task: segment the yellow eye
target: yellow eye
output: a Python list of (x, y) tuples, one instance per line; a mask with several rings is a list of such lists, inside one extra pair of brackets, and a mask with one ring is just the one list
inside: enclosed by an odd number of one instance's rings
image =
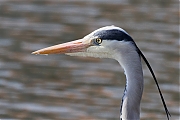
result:
[(97, 44), (98, 44), (102, 43), (102, 39), (98, 38), (95, 38), (97, 39), (95, 40)]

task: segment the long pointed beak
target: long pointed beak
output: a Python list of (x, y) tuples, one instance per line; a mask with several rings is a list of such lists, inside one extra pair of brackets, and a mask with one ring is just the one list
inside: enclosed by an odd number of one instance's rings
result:
[(32, 52), (32, 54), (55, 54), (68, 53), (81, 52), (86, 51), (86, 50), (90, 45), (91, 47), (91, 42), (90, 44), (89, 40), (80, 39), (78, 40), (77, 40), (65, 43), (52, 46), (45, 48)]

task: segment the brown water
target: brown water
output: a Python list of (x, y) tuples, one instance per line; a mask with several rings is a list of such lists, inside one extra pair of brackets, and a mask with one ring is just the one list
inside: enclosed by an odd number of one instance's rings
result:
[[(89, 58), (71, 57), (63, 55), (55, 55), (41, 56), (31, 55), (31, 52), (41, 48), (60, 43), (69, 41), (80, 38), (100, 27), (110, 25), (115, 25), (124, 28), (134, 39), (149, 61), (155, 72), (173, 120), (179, 119), (179, 86), (179, 33), (178, 29), (179, 25), (178, 21), (179, 13), (178, 8), (179, 2), (172, 0), (161, 0), (157, 2), (154, 0), (141, 2), (137, 0), (114, 0), (108, 1), (96, 0), (87, 0), (84, 2), (80, 0), (60, 1), (52, 0), (40, 1), (36, 0), (32, 1), (28, 1), (18, 0), (14, 1), (10, 0), (1, 0), (0, 3), (0, 118), (27, 119), (60, 119), (65, 120), (103, 119), (108, 120), (113, 119), (119, 119), (119, 108), (125, 85), (125, 77), (122, 69), (116, 61), (109, 59), (101, 59)], [(142, 120), (153, 119), (166, 119), (166, 117), (156, 86), (146, 66), (143, 66), (145, 81), (145, 89), (143, 95), (141, 107), (141, 116)]]

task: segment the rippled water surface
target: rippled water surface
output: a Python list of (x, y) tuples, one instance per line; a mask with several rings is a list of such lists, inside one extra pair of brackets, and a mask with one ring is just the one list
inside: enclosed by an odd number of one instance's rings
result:
[[(56, 44), (69, 41), (80, 38), (100, 27), (110, 25), (115, 25), (124, 28), (134, 39), (149, 61), (155, 72), (173, 120), (178, 119), (179, 115), (179, 48), (179, 33), (178, 29), (179, 25), (178, 20), (179, 13), (178, 8), (179, 3), (174, 0), (148, 1), (141, 2), (137, 0), (131, 0), (127, 1), (123, 0), (96, 0), (89, 0), (85, 1), (77, 0), (63, 1), (49, 0), (41, 1), (37, 0), (31, 1), (15, 0), (17, 1), (7, 0), (1, 0), (0, 3), (0, 118), (37, 119), (65, 119), (69, 120), (102, 119), (119, 119), (119, 108), (125, 85), (125, 77), (122, 69), (115, 60), (107, 59), (102, 59), (73, 57), (62, 55), (49, 55), (47, 56), (31, 55), (32, 51)], [(144, 89), (141, 106), (141, 116), (142, 120), (153, 119), (165, 119), (166, 117), (156, 86), (147, 67), (143, 64), (144, 76), (145, 80)]]

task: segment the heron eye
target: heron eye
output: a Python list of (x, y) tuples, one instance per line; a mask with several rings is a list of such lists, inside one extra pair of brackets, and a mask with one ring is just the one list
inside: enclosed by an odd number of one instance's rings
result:
[(98, 44), (102, 43), (102, 39), (98, 38), (96, 38), (95, 41), (96, 44)]

